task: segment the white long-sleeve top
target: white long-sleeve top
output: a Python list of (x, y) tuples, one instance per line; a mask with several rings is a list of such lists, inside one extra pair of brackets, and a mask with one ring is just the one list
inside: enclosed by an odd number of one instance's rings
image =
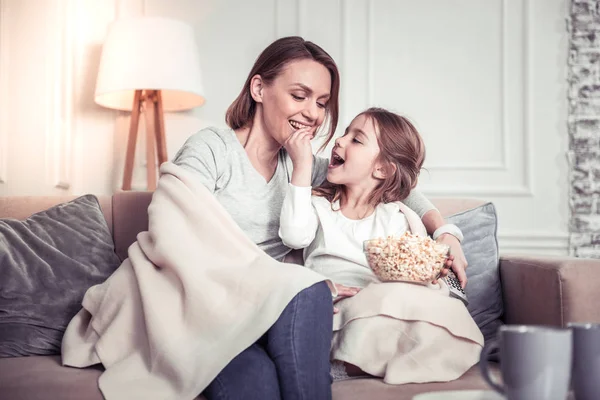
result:
[(379, 204), (371, 215), (363, 219), (355, 220), (345, 217), (339, 209), (339, 202), (331, 203), (321, 196), (311, 196), (311, 187), (299, 187), (289, 184), (288, 191), (284, 200), (281, 213), (279, 235), (286, 246), (296, 249), (303, 249), (305, 266), (325, 276), (334, 282), (349, 286), (364, 287), (378, 280), (370, 268), (363, 250), (363, 244), (365, 240), (392, 235), (399, 235), (410, 229), (405, 215), (401, 212), (398, 203)]

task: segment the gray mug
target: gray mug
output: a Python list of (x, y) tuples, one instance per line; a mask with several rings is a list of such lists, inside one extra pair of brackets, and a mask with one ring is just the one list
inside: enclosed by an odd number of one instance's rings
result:
[(569, 323), (568, 327), (572, 329), (573, 335), (573, 355), (572, 386), (577, 400), (596, 400), (600, 398), (600, 324), (580, 323)]
[[(521, 325), (506, 325), (499, 328), (496, 341), (491, 343), (483, 348), (480, 358), (480, 367), (483, 377), (492, 388), (505, 396), (509, 400), (565, 400), (568, 392), (570, 380), (572, 351), (572, 331), (568, 329)], [(500, 367), (503, 384), (499, 384), (491, 378), (489, 368), (489, 354), (496, 349), (499, 349)]]

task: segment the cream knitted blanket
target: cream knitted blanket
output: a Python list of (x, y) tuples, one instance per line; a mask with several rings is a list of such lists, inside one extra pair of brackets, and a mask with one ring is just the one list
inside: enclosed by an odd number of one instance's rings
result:
[(370, 375), (381, 377), (386, 383), (393, 384), (436, 382), (444, 382), (456, 379), (478, 362), (483, 343), (483, 336), (462, 302), (449, 296), (447, 287), (442, 281), (437, 285), (424, 286), (416, 284), (398, 282), (371, 284), (352, 297), (339, 301), (335, 306), (341, 311), (334, 316), (332, 352), (332, 359), (354, 364)]
[(102, 363), (106, 370), (99, 378), (99, 386), (106, 399), (192, 399), (202, 392), (229, 361), (254, 342), (271, 327), (285, 307), (298, 292), (325, 278), (301, 266), (277, 262), (251, 242), (207, 189), (195, 180), (191, 173), (171, 163), (164, 163), (160, 169), (161, 176), (149, 208), (149, 230), (138, 234), (137, 240), (128, 250), (129, 256), (107, 281), (88, 290), (83, 300), (83, 308), (70, 322), (62, 341), (62, 361), (64, 365), (82, 367)]

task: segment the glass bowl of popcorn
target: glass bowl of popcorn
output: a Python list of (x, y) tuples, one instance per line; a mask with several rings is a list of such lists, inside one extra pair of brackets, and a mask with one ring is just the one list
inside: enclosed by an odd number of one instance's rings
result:
[(408, 282), (426, 284), (433, 281), (439, 277), (449, 253), (449, 246), (437, 242), (428, 237), (419, 236), (406, 232), (400, 236), (389, 236), (385, 238), (377, 238), (364, 241), (363, 249), (369, 265), (379, 280), (383, 282)]

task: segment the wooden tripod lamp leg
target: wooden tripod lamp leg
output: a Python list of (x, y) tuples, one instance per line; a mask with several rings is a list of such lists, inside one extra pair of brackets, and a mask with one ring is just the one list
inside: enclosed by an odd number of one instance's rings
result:
[(134, 95), (128, 140), (124, 171), (122, 190), (131, 190), (132, 183), (133, 167), (139, 122), (141, 108), (142, 90), (136, 90)]
[(165, 134), (164, 115), (163, 110), (162, 95), (159, 89), (156, 93), (156, 99), (155, 128), (157, 149), (159, 166), (163, 163), (166, 162), (168, 157), (167, 152)]
[(147, 190), (152, 191), (156, 189), (157, 181), (157, 152), (158, 154), (158, 165), (167, 161), (167, 155), (162, 98), (160, 91), (147, 90), (144, 94), (142, 90), (136, 90), (133, 103), (124, 172), (122, 189), (131, 191), (136, 144), (141, 110), (143, 105), (146, 124), (146, 156)]
[(144, 110), (146, 123), (146, 154), (147, 190), (152, 191), (156, 189), (157, 179), (156, 156), (156, 144), (155, 146), (156, 131), (157, 127), (155, 121), (156, 117), (155, 98), (156, 91), (148, 91), (145, 98), (145, 106)]

